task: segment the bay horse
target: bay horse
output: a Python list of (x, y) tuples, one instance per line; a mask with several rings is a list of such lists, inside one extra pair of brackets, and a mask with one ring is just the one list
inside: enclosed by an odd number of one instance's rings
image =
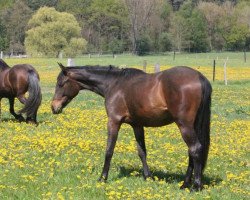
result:
[[(153, 74), (148, 74), (138, 69), (128, 68), (122, 69), (112, 66), (105, 67), (97, 66), (65, 67), (59, 63), (61, 70), (57, 78), (54, 96), (51, 105), (52, 111), (55, 115), (61, 113), (64, 107), (78, 94), (80, 90), (86, 89), (94, 92), (105, 98), (105, 105), (108, 118), (108, 135), (104, 166), (99, 181), (107, 181), (110, 164), (120, 127), (122, 123), (126, 123), (132, 126), (137, 143), (138, 154), (142, 162), (144, 178), (152, 177), (146, 159), (146, 149), (144, 135), (144, 127), (157, 127), (166, 125), (175, 122), (180, 130), (183, 139), (188, 147), (189, 162), (183, 184), (180, 189), (190, 187), (194, 190), (201, 190), (203, 186), (202, 181), (203, 172), (208, 156), (210, 141), (210, 114), (212, 87), (207, 78), (197, 71), (191, 68), (183, 66), (174, 67), (170, 69)], [(194, 170), (194, 181), (191, 185), (193, 172)]]
[[(1, 58), (0, 61), (0, 103), (2, 98), (8, 98), (10, 107), (9, 110), (12, 115), (19, 121), (25, 121), (24, 116), (23, 118), (22, 113), (26, 114), (26, 123), (33, 123), (37, 124), (37, 112), (40, 105), (42, 97), (41, 93), (41, 89), (39, 83), (39, 76), (37, 72), (31, 65), (25, 64), (19, 64), (12, 67), (8, 66)], [(14, 102), (16, 97), (25, 106), (19, 111), (18, 115), (14, 110)], [(26, 92), (29, 92), (28, 98), (24, 97)], [(1, 106), (0, 108), (0, 114), (1, 112)]]

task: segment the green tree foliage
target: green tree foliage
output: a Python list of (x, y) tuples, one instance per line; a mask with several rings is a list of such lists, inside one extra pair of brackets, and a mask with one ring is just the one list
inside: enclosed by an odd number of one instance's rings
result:
[(190, 51), (195, 52), (203, 52), (207, 51), (209, 45), (208, 44), (208, 39), (207, 41), (208, 36), (206, 30), (206, 24), (204, 23), (204, 19), (202, 14), (196, 9), (194, 10), (193, 10), (192, 14), (189, 20), (189, 30), (190, 36), (189, 34), (190, 47)]
[(137, 46), (136, 52), (137, 50), (137, 55), (144, 55), (146, 54), (150, 51), (152, 43), (151, 38), (150, 39), (149, 35), (142, 35), (137, 41), (136, 48)]
[(41, 7), (47, 6), (50, 7), (55, 7), (57, 4), (58, 0), (25, 0), (28, 6), (33, 10), (37, 10)]
[(2, 21), (0, 21), (0, 49), (1, 51), (6, 50), (7, 46), (8, 46), (8, 42), (7, 38), (6, 29), (2, 23)]
[(247, 43), (248, 38), (250, 37), (249, 33), (249, 29), (247, 26), (240, 24), (235, 24), (230, 28), (230, 32), (225, 32), (224, 35), (227, 45), (227, 48), (231, 50), (240, 50), (244, 49)]
[(28, 21), (31, 16), (32, 12), (28, 6), (23, 2), (23, 1), (19, 0), (18, 1), (2, 13), (2, 20), (4, 24), (3, 24), (6, 29), (6, 34), (9, 48), (9, 52), (20, 53), (25, 52), (24, 46), (25, 34), (26, 26)]
[(104, 47), (103, 51), (108, 50), (109, 46), (102, 43), (104, 42), (108, 44), (114, 40), (124, 40), (128, 37), (126, 32), (128, 27), (127, 23), (127, 11), (124, 7), (120, 0), (105, 0), (107, 1), (99, 0), (93, 0), (88, 10), (89, 14), (88, 19), (87, 17), (87, 22), (89, 29), (88, 37), (95, 47), (95, 50), (101, 51), (101, 47)]
[(159, 49), (161, 52), (170, 51), (172, 47), (171, 38), (170, 39), (170, 34), (166, 32), (164, 32), (160, 34), (159, 41)]
[(6, 9), (7, 7), (7, 9), (11, 6), (13, 5), (14, 1), (15, 0), (1, 0), (0, 3), (0, 11), (2, 11)]
[[(57, 12), (54, 8), (44, 7), (41, 8), (33, 15), (28, 24), (29, 28), (25, 42), (26, 49), (29, 54), (34, 55), (57, 56), (59, 55), (60, 51), (64, 51), (72, 56), (71, 52), (72, 53), (79, 53), (78, 50), (82, 52), (85, 50), (86, 45), (86, 41), (81, 37), (80, 32), (80, 27), (74, 16), (71, 14), (63, 12)], [(77, 51), (72, 48), (77, 47)]]

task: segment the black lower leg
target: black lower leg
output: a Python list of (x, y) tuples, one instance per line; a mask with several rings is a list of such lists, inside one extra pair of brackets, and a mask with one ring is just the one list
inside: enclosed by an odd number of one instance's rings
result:
[(184, 182), (180, 188), (181, 189), (189, 188), (191, 185), (191, 181), (193, 173), (193, 170), (194, 166), (192, 157), (191, 157), (189, 153), (189, 161), (188, 166), (185, 177)]
[(9, 110), (10, 112), (15, 118), (16, 119), (21, 122), (24, 121), (25, 121), (25, 120), (21, 114), (16, 114), (14, 110), (14, 98), (10, 98), (9, 100), (10, 108)]

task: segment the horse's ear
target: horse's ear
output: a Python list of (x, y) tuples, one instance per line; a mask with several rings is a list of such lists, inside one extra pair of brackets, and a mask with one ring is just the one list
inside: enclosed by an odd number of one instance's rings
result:
[(67, 76), (67, 70), (65, 66), (61, 63), (58, 63), (58, 64), (61, 69), (61, 70), (65, 76), (66, 74)]

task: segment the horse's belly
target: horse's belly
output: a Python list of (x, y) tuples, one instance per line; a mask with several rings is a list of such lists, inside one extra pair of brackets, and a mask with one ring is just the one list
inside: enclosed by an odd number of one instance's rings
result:
[(170, 112), (166, 110), (161, 111), (157, 110), (153, 111), (152, 110), (149, 112), (144, 112), (143, 114), (139, 114), (139, 113), (135, 116), (130, 119), (132, 119), (132, 123), (137, 124), (141, 126), (150, 127), (156, 127), (163, 126), (169, 124), (173, 122), (173, 118)]

